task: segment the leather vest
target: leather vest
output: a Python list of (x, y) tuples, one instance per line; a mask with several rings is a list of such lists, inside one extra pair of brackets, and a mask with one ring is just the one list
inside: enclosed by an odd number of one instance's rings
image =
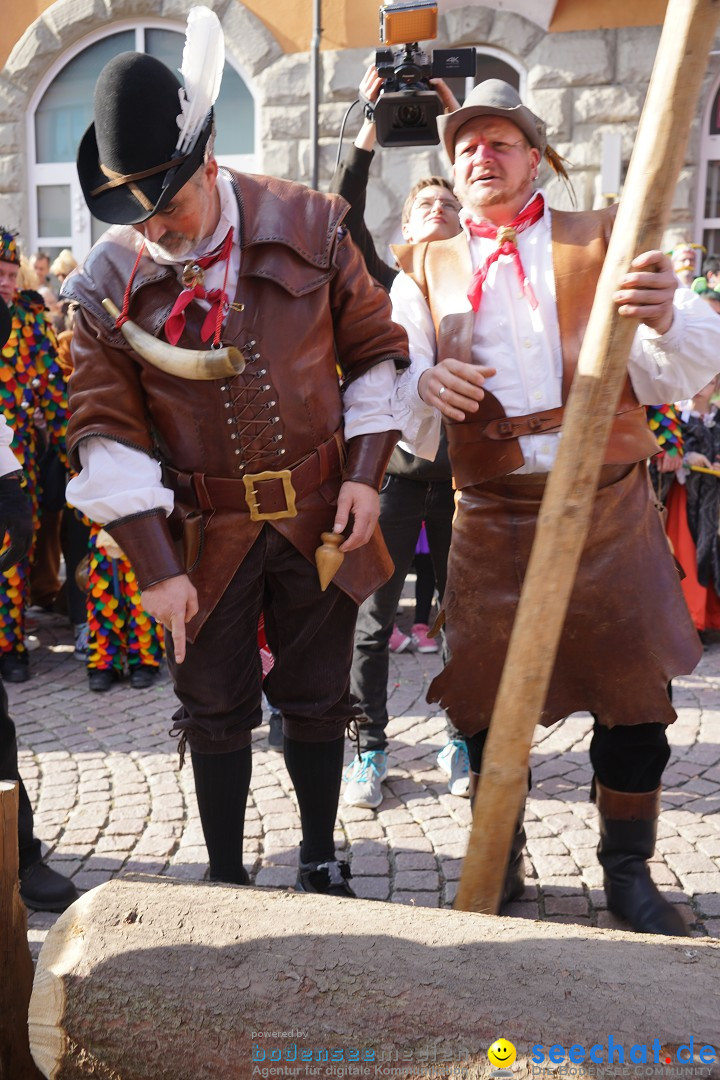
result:
[[(575, 212), (552, 211), (552, 251), (559, 327), (563, 361), (562, 402), (567, 400), (617, 208), (599, 211)], [(467, 298), (472, 272), (469, 248), (464, 232), (449, 240), (393, 248), (402, 268), (413, 277), (428, 301), (437, 335), (437, 361), (450, 356), (470, 363), (474, 315)], [(563, 407), (520, 417), (508, 417), (498, 399), (487, 390), (478, 411), (461, 423), (445, 422), (455, 485), (460, 489), (512, 473), (525, 463), (518, 436), (561, 430)], [(639, 405), (628, 377), (623, 387), (605, 454), (604, 464), (627, 464), (647, 458), (658, 452), (658, 445), (647, 424), (644, 406)]]

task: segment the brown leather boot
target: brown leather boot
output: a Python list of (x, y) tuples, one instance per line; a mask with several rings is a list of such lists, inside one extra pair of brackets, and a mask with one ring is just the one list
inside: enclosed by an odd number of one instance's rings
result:
[(605, 787), (595, 778), (595, 799), (599, 814), (600, 840), (597, 850), (599, 860), (604, 870), (604, 886), (610, 911), (627, 921), (636, 932), (672, 936), (690, 936), (683, 917), (660, 893), (651, 878), (647, 863), (654, 853), (660, 802), (660, 788), (648, 793), (621, 793)]
[[(525, 892), (525, 873), (523, 853), (526, 843), (526, 834), (524, 828), (524, 819), (525, 803), (523, 802), (515, 832), (512, 841), (501, 901), (501, 905), (505, 905), (517, 899)], [(480, 774), (470, 771), (469, 778), (469, 792), (471, 807), (473, 809)]]

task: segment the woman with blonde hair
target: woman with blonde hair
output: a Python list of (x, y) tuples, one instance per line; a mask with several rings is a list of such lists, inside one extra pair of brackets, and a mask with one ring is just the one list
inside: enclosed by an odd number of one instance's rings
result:
[(69, 249), (62, 249), (51, 265), (50, 270), (51, 275), (57, 278), (61, 285), (66, 277), (76, 268), (78, 264), (72, 253)]

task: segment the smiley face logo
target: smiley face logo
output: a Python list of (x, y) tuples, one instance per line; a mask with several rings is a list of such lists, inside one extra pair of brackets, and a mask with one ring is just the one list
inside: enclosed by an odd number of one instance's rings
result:
[(488, 1048), (488, 1058), (490, 1063), (500, 1068), (508, 1068), (512, 1065), (516, 1058), (516, 1050), (513, 1044), (504, 1038), (499, 1038)]

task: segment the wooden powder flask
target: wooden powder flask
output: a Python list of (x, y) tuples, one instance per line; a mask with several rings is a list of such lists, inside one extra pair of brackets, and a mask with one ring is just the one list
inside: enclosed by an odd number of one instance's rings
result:
[(339, 546), (345, 539), (342, 533), (328, 532), (321, 532), (322, 544), (316, 549), (315, 559), (321, 590), (325, 591), (344, 561), (344, 553), (339, 550)]

